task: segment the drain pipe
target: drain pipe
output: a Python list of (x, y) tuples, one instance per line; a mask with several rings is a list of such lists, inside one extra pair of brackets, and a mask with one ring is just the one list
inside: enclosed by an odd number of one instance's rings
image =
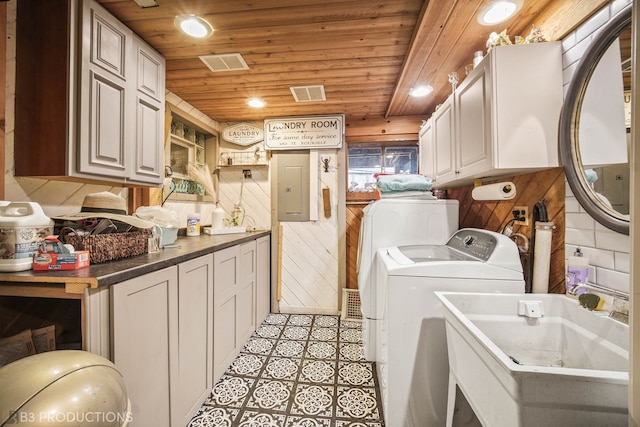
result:
[(552, 234), (555, 227), (554, 223), (548, 221), (548, 216), (546, 206), (546, 202), (543, 198), (535, 204), (532, 214), (533, 227), (530, 245), (533, 255), (530, 263), (529, 276), (530, 283), (527, 283), (525, 291), (535, 293), (548, 293)]

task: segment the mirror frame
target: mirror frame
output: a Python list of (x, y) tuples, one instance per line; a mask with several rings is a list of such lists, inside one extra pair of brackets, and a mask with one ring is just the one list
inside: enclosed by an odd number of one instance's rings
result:
[(600, 29), (581, 59), (568, 88), (560, 115), (559, 132), (560, 156), (567, 180), (576, 198), (582, 206), (597, 222), (614, 231), (629, 235), (629, 216), (621, 214), (607, 206), (599, 200), (587, 181), (586, 176), (583, 171), (579, 147), (579, 133), (580, 115), (583, 99), (590, 79), (600, 59), (614, 41), (625, 30), (631, 26), (632, 18), (632, 5), (628, 5), (613, 18), (604, 28)]

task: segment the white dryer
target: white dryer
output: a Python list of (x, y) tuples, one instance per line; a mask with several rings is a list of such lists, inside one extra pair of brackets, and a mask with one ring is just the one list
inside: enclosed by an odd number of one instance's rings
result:
[(361, 299), (361, 308), (363, 315), (363, 341), (365, 357), (368, 361), (376, 361), (376, 337), (381, 315), (377, 301), (376, 283), (372, 275), (372, 265), (378, 249), (391, 246), (439, 244), (443, 245), (458, 228), (459, 204), (457, 200), (424, 199), (396, 198), (398, 199), (382, 199), (371, 203), (364, 208), (360, 231), (357, 266), (359, 292)]
[(445, 427), (449, 370), (444, 318), (442, 307), (433, 291), (490, 292), (524, 293), (524, 278), (517, 245), (503, 234), (477, 229), (461, 229), (454, 233), (445, 245), (417, 245), (379, 249), (375, 267), (379, 288), (377, 303), (382, 312), (377, 352), (378, 356), (377, 370), (382, 397), (385, 425), (397, 427), (417, 426), (424, 427)]

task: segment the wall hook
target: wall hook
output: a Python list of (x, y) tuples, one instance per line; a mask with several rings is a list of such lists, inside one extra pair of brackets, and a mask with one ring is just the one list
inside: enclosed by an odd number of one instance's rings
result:
[(329, 158), (322, 158), (323, 168), (324, 172), (327, 173), (329, 172), (329, 164), (331, 159)]

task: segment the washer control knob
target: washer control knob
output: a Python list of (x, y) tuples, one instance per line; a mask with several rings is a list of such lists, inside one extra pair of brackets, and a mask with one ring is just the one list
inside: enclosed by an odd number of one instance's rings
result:
[(467, 247), (473, 244), (475, 241), (476, 240), (474, 236), (468, 235), (464, 237), (463, 242)]

